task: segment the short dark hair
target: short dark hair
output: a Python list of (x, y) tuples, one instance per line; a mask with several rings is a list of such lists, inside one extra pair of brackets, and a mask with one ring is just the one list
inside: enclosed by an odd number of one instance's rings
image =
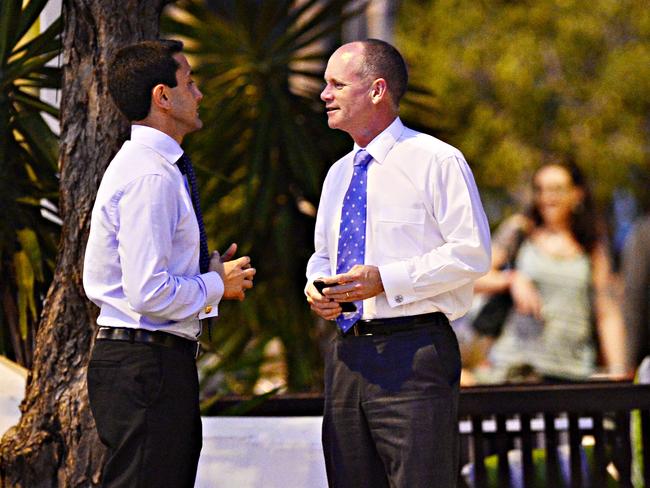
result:
[(151, 108), (151, 92), (154, 86), (162, 83), (172, 88), (177, 85), (176, 74), (179, 65), (173, 56), (183, 50), (183, 42), (175, 40), (149, 40), (128, 45), (119, 49), (110, 63), (108, 77), (108, 85), (109, 91), (118, 108), (131, 121), (137, 121), (146, 118)]
[(405, 61), (399, 51), (392, 45), (384, 41), (376, 39), (368, 39), (364, 41), (361, 41), (364, 47), (364, 51), (362, 71), (362, 76), (372, 76), (384, 78), (388, 86), (388, 91), (394, 104), (398, 105), (401, 99), (407, 90), (408, 78), (408, 73)]

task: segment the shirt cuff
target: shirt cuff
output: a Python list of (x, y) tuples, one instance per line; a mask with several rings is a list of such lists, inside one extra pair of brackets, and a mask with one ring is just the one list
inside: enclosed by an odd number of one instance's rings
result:
[(392, 308), (414, 302), (417, 298), (415, 291), (411, 282), (410, 276), (405, 262), (393, 262), (393, 263), (382, 265), (378, 267), (388, 304)]
[(221, 278), (217, 272), (209, 272), (199, 276), (199, 281), (204, 289), (206, 300), (205, 305), (198, 315), (198, 319), (200, 320), (211, 317), (218, 316), (218, 305), (224, 293), (224, 284)]
[(317, 273), (308, 277), (307, 282), (303, 290), (305, 295), (307, 295), (307, 290), (309, 287), (309, 285), (313, 283), (316, 279), (329, 277), (330, 276), (323, 273)]

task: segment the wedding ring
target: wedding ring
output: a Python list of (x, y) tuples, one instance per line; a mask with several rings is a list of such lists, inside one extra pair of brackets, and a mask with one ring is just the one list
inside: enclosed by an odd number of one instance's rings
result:
[(346, 292), (346, 298), (349, 298), (349, 292)]

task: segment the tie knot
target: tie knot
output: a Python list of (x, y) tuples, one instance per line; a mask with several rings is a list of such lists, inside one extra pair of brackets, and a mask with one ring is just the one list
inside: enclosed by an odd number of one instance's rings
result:
[(184, 152), (179, 159), (177, 161), (177, 165), (182, 174), (186, 175), (188, 171), (188, 167), (191, 163), (188, 156)]
[(371, 161), (372, 157), (366, 150), (360, 150), (355, 154), (353, 162), (354, 166), (359, 166), (364, 167)]

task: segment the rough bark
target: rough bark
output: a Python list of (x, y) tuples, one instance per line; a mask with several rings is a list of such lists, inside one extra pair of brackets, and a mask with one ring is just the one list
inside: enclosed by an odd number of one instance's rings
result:
[(98, 484), (103, 464), (104, 451), (96, 436), (86, 393), (86, 368), (96, 326), (97, 309), (86, 299), (82, 285), (82, 266), (92, 206), (101, 177), (109, 161), (128, 134), (128, 125), (111, 102), (106, 85), (107, 63), (116, 49), (128, 43), (157, 37), (162, 8), (170, 0), (64, 0), (64, 75), (61, 107), (62, 113), (60, 164), (61, 169), (60, 202), (63, 225), (56, 270), (46, 301), (37, 337), (33, 365), (28, 378), (26, 395), (21, 407), (22, 415), (19, 424), (6, 433), (0, 444), (0, 478), (2, 487), (78, 487)]

